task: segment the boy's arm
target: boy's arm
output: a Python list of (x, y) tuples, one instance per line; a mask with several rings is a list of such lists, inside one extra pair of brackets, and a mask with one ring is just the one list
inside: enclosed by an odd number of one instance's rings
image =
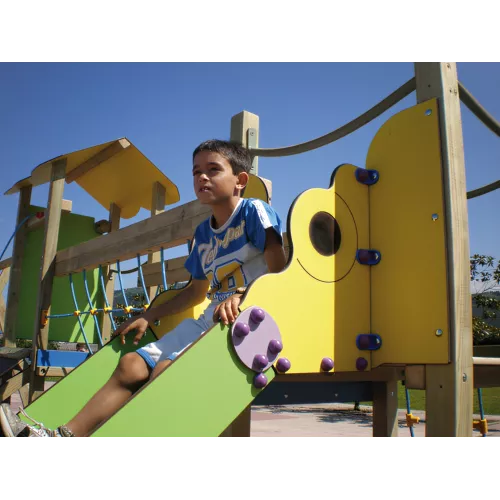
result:
[(170, 300), (158, 306), (150, 308), (142, 315), (131, 318), (124, 323), (116, 330), (115, 335), (121, 335), (122, 339), (122, 344), (125, 344), (125, 335), (135, 328), (136, 332), (133, 343), (137, 344), (144, 334), (149, 324), (165, 316), (176, 314), (182, 312), (190, 307), (200, 303), (205, 297), (209, 287), (209, 280), (202, 280), (192, 279), (190, 285)]
[[(266, 241), (264, 251), (264, 256), (269, 272), (274, 273), (280, 272), (284, 269), (286, 262), (285, 254), (280, 237), (273, 228), (266, 228)], [(218, 305), (214, 310), (213, 319), (215, 321), (221, 320), (226, 325), (234, 322), (239, 313), (239, 305), (243, 294), (235, 293), (225, 301)]]

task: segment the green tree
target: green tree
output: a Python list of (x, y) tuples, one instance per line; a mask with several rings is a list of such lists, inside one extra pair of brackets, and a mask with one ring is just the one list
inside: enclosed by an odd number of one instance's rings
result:
[(496, 318), (500, 307), (500, 261), (490, 256), (474, 254), (470, 259), (471, 288), (472, 298), (472, 304), (480, 311), (480, 315), (473, 315), (473, 339), (475, 345), (500, 344), (500, 328), (494, 326), (487, 321)]

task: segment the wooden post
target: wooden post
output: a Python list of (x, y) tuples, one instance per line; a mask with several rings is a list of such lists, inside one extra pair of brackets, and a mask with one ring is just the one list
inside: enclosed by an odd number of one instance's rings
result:
[[(154, 182), (152, 190), (151, 217), (164, 212), (165, 206), (166, 194), (166, 190), (164, 186), (158, 182)], [(156, 263), (161, 261), (161, 252), (155, 252), (148, 255), (148, 264)], [(147, 292), (151, 301), (155, 298), (158, 286), (152, 286), (147, 288)]]
[(446, 365), (427, 365), (426, 370), (426, 436), (472, 436), (473, 371), (472, 350), (472, 317), (470, 293), (470, 261), (468, 223), (463, 142), (456, 63), (415, 63), (417, 98), (419, 103), (432, 98), (438, 98), (441, 141), (446, 233), (446, 246), (448, 266), (448, 303), (450, 323), (450, 363)]
[[(258, 147), (259, 117), (246, 111), (243, 111), (231, 118), (230, 140), (238, 142), (244, 146)], [(228, 437), (249, 437), (251, 425), (251, 408), (250, 404), (226, 429), (221, 436)], [(252, 173), (258, 175), (258, 160), (256, 156), (253, 161), (252, 168)], [(253, 134), (250, 138), (249, 131)]]
[(30, 385), (30, 402), (37, 398), (43, 391), (44, 377), (39, 376), (36, 371), (37, 365), (37, 353), (39, 349), (47, 349), (48, 343), (48, 321), (43, 319), (46, 314), (50, 314), (50, 309), (54, 274), (55, 270), (55, 258), (57, 251), (65, 177), (66, 165), (66, 158), (55, 160), (52, 164), (50, 180), (50, 186), (46, 216), (41, 262), (40, 276), (33, 339)]
[[(112, 271), (116, 266), (111, 265), (109, 266), (103, 266), (102, 269), (105, 285), (105, 292), (107, 300), (111, 307), (113, 307), (114, 295), (114, 277)], [(119, 230), (120, 225), (120, 220), (121, 210), (119, 206), (114, 203), (111, 203), (109, 214), (109, 222), (110, 226), (109, 233)], [(110, 341), (112, 331), (111, 320), (109, 313), (103, 313), (101, 321), (101, 329), (103, 341), (103, 345)], [(103, 308), (105, 307), (106, 303), (103, 296)]]
[[(243, 111), (238, 114), (233, 116), (231, 120), (230, 140), (238, 142), (244, 146), (258, 148), (259, 132), (259, 116), (246, 111)], [(252, 168), (251, 173), (258, 176), (258, 157), (254, 157), (252, 163)]]
[(390, 381), (386, 382), (373, 382), (373, 437), (398, 437), (398, 421), (397, 417), (398, 411), (398, 402), (397, 381)]
[[(7, 309), (5, 319), (5, 328), (4, 339), (6, 347), (16, 347), (16, 324), (19, 307), (19, 301), (21, 289), (21, 275), (27, 230), (26, 225), (19, 229), (15, 237), (14, 242), (11, 272), (7, 301)], [(31, 198), (32, 185), (20, 189), (16, 227), (21, 223), (23, 219), (29, 215), (29, 210)]]

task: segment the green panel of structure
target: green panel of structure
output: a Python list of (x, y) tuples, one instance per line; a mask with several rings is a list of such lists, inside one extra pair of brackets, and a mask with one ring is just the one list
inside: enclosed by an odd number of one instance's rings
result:
[[(132, 351), (156, 339), (149, 330), (138, 346), (133, 345), (131, 337), (128, 338), (128, 342), (123, 347), (120, 337), (116, 338), (84, 362), (44, 393), (25, 409), (29, 416), (50, 428), (55, 428), (68, 422), (107, 381), (116, 367), (121, 356), (126, 353)], [(28, 419), (19, 414), (24, 421), (31, 423)]]
[[(141, 389), (126, 405), (94, 432), (93, 436), (138, 436), (142, 437), (167, 436), (219, 436), (225, 429), (251, 402), (261, 391), (253, 386), (254, 372), (244, 366), (235, 354), (227, 329), (218, 324), (205, 334), (178, 358), (174, 362), (167, 370)], [(274, 372), (271, 367), (266, 373), (269, 383), (274, 377)]]
[[(20, 302), (16, 326), (16, 338), (32, 339), (33, 335), (36, 309), (36, 300), (39, 284), (39, 277), (44, 230), (43, 225), (27, 234), (25, 250), (22, 267)], [(94, 231), (94, 218), (75, 214), (62, 212), (57, 251), (62, 250), (100, 236)], [(49, 341), (84, 342), (76, 317), (52, 319), (49, 325)], [(51, 314), (61, 314), (73, 312), (75, 308), (72, 297), (68, 277), (60, 277), (54, 279), (52, 299)], [(99, 285), (98, 270), (87, 271), (87, 280), (92, 303), (102, 308), (102, 295)], [(85, 311), (90, 309), (84, 287), (82, 274), (78, 273), (73, 278), (79, 311)], [(94, 321), (91, 315), (83, 315), (82, 320), (87, 338), (90, 343), (97, 343), (98, 339)], [(42, 207), (30, 206), (30, 213), (46, 210)]]

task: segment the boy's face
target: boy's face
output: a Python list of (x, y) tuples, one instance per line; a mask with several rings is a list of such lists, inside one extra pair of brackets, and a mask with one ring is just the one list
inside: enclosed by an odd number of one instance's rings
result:
[(235, 175), (228, 160), (218, 153), (207, 151), (202, 151), (195, 156), (193, 164), (193, 176), (194, 190), (198, 199), (202, 204), (215, 205), (223, 203), (227, 201), (235, 196), (239, 196), (239, 192), (244, 188), (248, 180), (248, 174), (245, 172)]

